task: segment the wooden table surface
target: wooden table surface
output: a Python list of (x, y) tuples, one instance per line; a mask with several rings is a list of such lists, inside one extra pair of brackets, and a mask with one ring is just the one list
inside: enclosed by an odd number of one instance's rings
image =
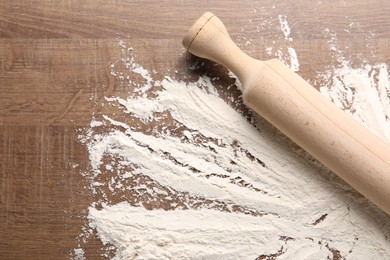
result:
[[(323, 28), (331, 27), (336, 32), (339, 46), (348, 46), (350, 58), (355, 53), (361, 53), (368, 57), (372, 56), (371, 49), (375, 50), (375, 62), (379, 56), (381, 61), (390, 64), (390, 0), (310, 1), (306, 0), (288, 1), (204, 1), (147, 1), (107, 0), (27, 1), (1, 0), (0, 6), (0, 259), (69, 259), (71, 250), (77, 246), (77, 238), (86, 222), (87, 208), (94, 199), (84, 188), (86, 181), (80, 174), (89, 164), (87, 149), (77, 138), (80, 129), (89, 125), (93, 114), (99, 113), (99, 103), (103, 97), (112, 94), (125, 96), (124, 90), (110, 73), (109, 63), (120, 58), (119, 40), (124, 39), (132, 44), (138, 62), (149, 70), (166, 73), (166, 68), (183, 71), (188, 61), (181, 44), (182, 36), (193, 22), (205, 11), (211, 11), (217, 14), (226, 25), (234, 40), (247, 52), (260, 59), (267, 57), (264, 46), (269, 46), (280, 32), (258, 31), (256, 24), (262, 24), (258, 17), (276, 17), (281, 13), (287, 15), (300, 63), (299, 75), (308, 80), (314, 80), (316, 73), (330, 63), (329, 49), (329, 38), (322, 33)], [(101, 243), (97, 240), (88, 243), (85, 253), (88, 259), (100, 258)], [(367, 39), (361, 36), (358, 32), (375, 32), (375, 37), (370, 43), (371, 48), (367, 48)], [(359, 31), (348, 32), (344, 29), (353, 21), (359, 21)], [(249, 38), (252, 44), (245, 44)], [(258, 12), (268, 12), (260, 16)]]

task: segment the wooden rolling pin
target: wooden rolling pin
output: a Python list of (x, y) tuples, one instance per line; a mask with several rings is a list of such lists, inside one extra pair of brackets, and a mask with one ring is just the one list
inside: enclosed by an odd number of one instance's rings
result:
[(265, 61), (260, 61), (250, 57), (241, 51), (232, 41), (224, 25), (214, 14), (207, 12), (200, 17), (190, 29), (183, 39), (183, 45), (191, 53), (202, 58), (206, 58), (221, 64), (233, 72), (241, 81), (243, 89), (243, 97), (245, 104), (258, 113), (349, 184), (383, 210), (390, 215), (390, 146), (353, 119), (281, 62), (277, 59)]

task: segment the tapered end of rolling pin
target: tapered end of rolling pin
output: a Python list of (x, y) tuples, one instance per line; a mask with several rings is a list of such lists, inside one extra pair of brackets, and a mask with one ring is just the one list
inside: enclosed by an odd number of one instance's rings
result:
[(183, 46), (191, 53), (197, 56), (219, 62), (218, 57), (219, 54), (226, 43), (233, 43), (224, 25), (220, 19), (211, 12), (206, 12), (197, 20), (195, 22), (190, 29), (185, 35), (182, 42)]
[[(192, 43), (194, 42), (196, 38), (198, 38), (197, 40), (202, 37), (205, 30), (207, 30), (209, 26), (206, 26), (209, 21), (214, 17), (218, 20), (213, 13), (209, 12), (205, 12), (198, 20), (197, 19), (190, 29), (185, 35), (182, 42), (183, 45), (187, 50), (188, 51), (192, 53), (191, 50)], [(201, 34), (202, 29), (203, 31)]]
[(225, 67), (232, 71), (238, 77), (242, 83), (248, 78), (248, 74), (250, 74), (250, 67), (256, 61), (240, 50), (232, 40), (229, 35), (226, 28), (220, 19), (211, 12), (206, 12), (196, 21), (185, 35), (182, 42), (183, 46), (187, 49), (187, 51), (199, 57), (208, 59), (223, 65)]

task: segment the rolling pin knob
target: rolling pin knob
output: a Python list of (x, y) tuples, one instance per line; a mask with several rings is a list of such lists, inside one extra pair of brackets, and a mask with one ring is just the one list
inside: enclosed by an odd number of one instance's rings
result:
[(246, 81), (252, 78), (252, 75), (255, 75), (251, 69), (256, 67), (262, 62), (245, 54), (232, 40), (229, 35), (225, 26), (219, 18), (210, 12), (206, 12), (197, 20), (185, 35), (182, 42), (183, 46), (187, 49), (187, 51), (199, 57), (211, 60), (222, 65), (232, 71), (240, 80), (245, 87)]

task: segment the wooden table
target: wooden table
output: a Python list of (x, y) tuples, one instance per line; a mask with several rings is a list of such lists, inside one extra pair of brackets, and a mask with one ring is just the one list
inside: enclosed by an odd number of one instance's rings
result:
[[(138, 61), (148, 69), (163, 73), (169, 68), (173, 71), (182, 68), (188, 61), (181, 44), (181, 38), (194, 20), (207, 10), (214, 12), (225, 22), (232, 37), (245, 51), (260, 59), (268, 57), (264, 46), (269, 46), (276, 37), (280, 37), (280, 31), (256, 32), (256, 25), (261, 23), (258, 12), (266, 10), (269, 17), (277, 17), (279, 13), (287, 14), (293, 34), (294, 44), (300, 60), (300, 75), (307, 80), (314, 80), (316, 73), (329, 63), (328, 38), (318, 30), (331, 26), (336, 32), (339, 46), (348, 46), (351, 53), (358, 52), (371, 55), (366, 47), (367, 41), (359, 35), (359, 31), (349, 32), (344, 30), (352, 20), (359, 21), (361, 32), (375, 31), (375, 39), (370, 43), (376, 54), (385, 63), (390, 64), (390, 2), (386, 0), (366, 1), (309, 1), (305, 0), (289, 1), (196, 1), (105, 1), (101, 0), (79, 1), (74, 0), (64, 1), (22, 1), (2, 0), (0, 4), (0, 239), (0, 259), (66, 259), (70, 257), (71, 250), (77, 246), (77, 238), (86, 222), (87, 208), (93, 200), (90, 194), (84, 188), (86, 182), (79, 172), (88, 169), (89, 160), (86, 148), (77, 138), (80, 129), (89, 125), (93, 114), (99, 113), (98, 105), (103, 97), (112, 94), (125, 95), (124, 90), (110, 73), (109, 63), (120, 58), (119, 38), (132, 43)], [(89, 260), (100, 258), (101, 243), (97, 240), (89, 243), (85, 254)], [(231, 84), (231, 79), (225, 77), (226, 82)]]

